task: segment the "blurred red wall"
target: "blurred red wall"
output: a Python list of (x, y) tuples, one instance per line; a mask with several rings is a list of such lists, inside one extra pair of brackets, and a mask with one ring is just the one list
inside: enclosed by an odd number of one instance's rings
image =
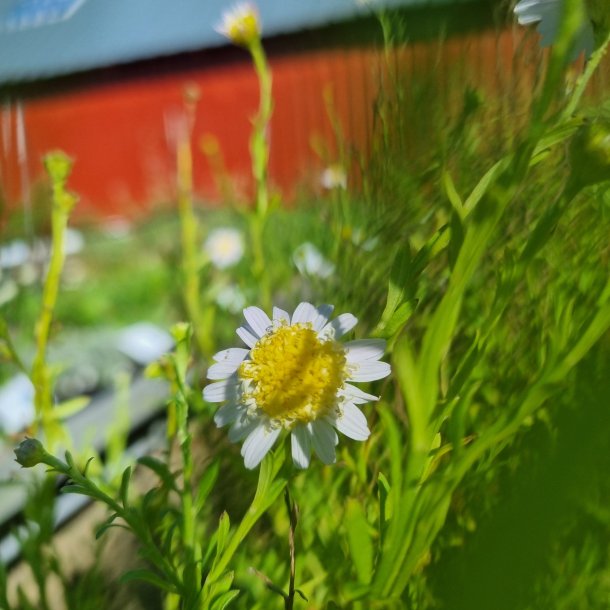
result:
[[(0, 123), (0, 178), (5, 197), (13, 206), (25, 198), (42, 175), (41, 155), (52, 149), (62, 149), (77, 160), (69, 186), (82, 196), (77, 214), (134, 217), (156, 204), (171, 202), (174, 193), (175, 157), (175, 132), (183, 117), (185, 87), (195, 86), (200, 94), (193, 131), (195, 191), (198, 197), (211, 203), (229, 197), (246, 200), (250, 186), (249, 134), (258, 99), (258, 85), (246, 52), (231, 49), (230, 58), (154, 74), (149, 66), (142, 76), (132, 69), (129, 77), (106, 77), (97, 82), (89, 76), (85, 84), (54, 91), (52, 87), (21, 101), (22, 125), (26, 141), (19, 144), (18, 105), (4, 106)], [(270, 180), (288, 199), (301, 187), (317, 188), (319, 173), (326, 164), (338, 161), (336, 127), (340, 129), (342, 151), (368, 153), (373, 129), (374, 105), (385, 63), (384, 54), (370, 46), (270, 53), (273, 76), (274, 111), (269, 134), (271, 147)], [(430, 71), (441, 85), (452, 80), (471, 79), (473, 85), (496, 89), (513, 76), (513, 61), (516, 42), (512, 31), (463, 34), (442, 42), (416, 42), (397, 52), (391, 62), (408, 75)], [(206, 142), (207, 157), (202, 151), (202, 141)]]

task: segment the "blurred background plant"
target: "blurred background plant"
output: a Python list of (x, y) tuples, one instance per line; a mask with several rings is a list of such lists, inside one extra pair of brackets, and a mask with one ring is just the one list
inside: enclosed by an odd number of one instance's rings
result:
[[(127, 366), (160, 377), (171, 386), (165, 439), (156, 454), (136, 460), (123, 455), (127, 441), (125, 427), (115, 432), (114, 467), (104, 471), (87, 446), (61, 460), (48, 454), (42, 461), (71, 482), (64, 490), (92, 497), (111, 508), (98, 533), (117, 525), (133, 532), (145, 564), (127, 567), (125, 581), (140, 579), (153, 586), (146, 608), (302, 608), (604, 609), (610, 599), (608, 437), (610, 288), (608, 281), (610, 206), (610, 106), (594, 97), (581, 98), (608, 42), (602, 40), (575, 86), (565, 93), (565, 80), (582, 17), (582, 4), (566, 0), (564, 17), (531, 105), (515, 108), (468, 85), (454, 82), (456, 102), (448, 113), (429, 73), (407, 82), (399, 69), (404, 25), (390, 13), (379, 16), (385, 38), (371, 156), (364, 161), (339, 143), (340, 159), (322, 174), (325, 196), (300, 199), (289, 208), (273, 204), (267, 191), (265, 125), (271, 109), (259, 24), (248, 41), (264, 94), (251, 139), (256, 203), (251, 209), (206, 210), (194, 205), (189, 185), (190, 131), (178, 167), (181, 217), (162, 213), (117, 236), (88, 229), (72, 278), (69, 257), (55, 311), (57, 341), (74, 327), (131, 324), (145, 319), (167, 329), (184, 317), (192, 321), (197, 349), (189, 349), (190, 329), (179, 325), (161, 352), (176, 346), (171, 355), (130, 361)], [(203, 372), (213, 351), (232, 345), (244, 305), (273, 303), (290, 311), (300, 300), (329, 303), (359, 316), (358, 338), (374, 334), (389, 340), (394, 376), (370, 389), (383, 398), (366, 412), (372, 435), (366, 443), (342, 443), (335, 467), (313, 462), (308, 471), (294, 472), (279, 447), (257, 473), (245, 472), (239, 451), (212, 425), (213, 406), (202, 402)], [(94, 567), (79, 578), (88, 584), (79, 598), (55, 557), (40, 550), (53, 539), (53, 487), (31, 494), (21, 551), (42, 594), (52, 573), (61, 578), (67, 607), (112, 607)], [(3, 305), (6, 360), (35, 351), (32, 335), (41, 288), (35, 280)], [(0, 574), (0, 603), (11, 609), (37, 607), (24, 592), (8, 600), (6, 574)], [(139, 338), (127, 337), (123, 351), (131, 353)], [(11, 242), (11, 257), (20, 258), (20, 242)], [(144, 470), (155, 477), (137, 484)], [(296, 576), (291, 569), (290, 554), (296, 554)], [(279, 496), (289, 488), (288, 508)]]

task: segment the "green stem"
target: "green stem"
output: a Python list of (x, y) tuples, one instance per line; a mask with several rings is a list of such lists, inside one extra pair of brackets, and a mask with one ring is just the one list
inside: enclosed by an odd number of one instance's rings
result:
[(253, 527), (285, 488), (287, 483), (287, 477), (281, 474), (281, 469), (284, 459), (284, 454), (283, 450), (278, 451), (265, 457), (260, 467), (258, 484), (255, 496), (249, 508), (226, 546), (216, 558), (206, 580), (203, 598), (204, 605), (212, 601), (214, 593), (214, 586), (222, 576), (226, 570), (235, 553)]
[(199, 223), (193, 207), (193, 167), (190, 128), (178, 141), (177, 150), (177, 167), (178, 207), (181, 231), (182, 269), (184, 282), (183, 287), (183, 297), (187, 314), (193, 325), (197, 346), (203, 356), (209, 356), (213, 350), (207, 330), (201, 322), (200, 281), (198, 262), (198, 251)]
[(580, 76), (577, 81), (576, 86), (569, 102), (564, 109), (560, 118), (562, 121), (570, 118), (574, 113), (579, 104), (589, 82), (607, 51), (610, 40), (610, 34), (609, 32), (604, 41), (601, 45), (591, 56), (587, 62), (584, 72)]
[(259, 110), (254, 122), (251, 140), (252, 168), (256, 191), (256, 211), (260, 216), (265, 217), (269, 207), (268, 182), (268, 163), (269, 159), (268, 132), (269, 124), (272, 113), (272, 81), (271, 72), (260, 39), (256, 38), (249, 47), (259, 84)]
[(250, 144), (252, 167), (252, 172), (255, 184), (255, 212), (249, 216), (250, 232), (252, 243), (254, 262), (253, 271), (260, 288), (261, 299), (263, 307), (269, 309), (271, 305), (271, 293), (264, 255), (264, 232), (269, 211), (268, 170), (269, 159), (268, 130), (273, 108), (272, 97), (272, 80), (271, 73), (260, 38), (256, 37), (248, 46), (253, 62), (259, 85), (259, 109), (254, 121)]
[(31, 379), (35, 389), (36, 424), (41, 426), (48, 444), (52, 451), (62, 434), (61, 427), (52, 414), (53, 406), (51, 373), (46, 362), (47, 348), (52, 320), (58, 294), (60, 278), (65, 258), (65, 237), (69, 216), (77, 198), (66, 190), (65, 185), (72, 167), (72, 161), (61, 153), (51, 153), (45, 159), (45, 165), (52, 182), (52, 240), (50, 261), (43, 289), (42, 308), (35, 326), (35, 335), (36, 349), (32, 367)]

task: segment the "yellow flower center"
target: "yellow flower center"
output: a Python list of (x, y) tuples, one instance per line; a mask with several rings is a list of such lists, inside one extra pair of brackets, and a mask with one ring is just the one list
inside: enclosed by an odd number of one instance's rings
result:
[(320, 340), (316, 332), (310, 325), (297, 324), (281, 326), (259, 340), (250, 353), (250, 359), (242, 363), (239, 370), (239, 377), (252, 383), (246, 396), (254, 399), (256, 403), (269, 417), (278, 421), (285, 427), (290, 427), (299, 422), (306, 423), (328, 414), (337, 403), (336, 395), (346, 378), (346, 359), (344, 350), (340, 344), (333, 340)]
[(248, 13), (234, 18), (228, 25), (227, 31), (227, 35), (230, 40), (236, 44), (244, 46), (247, 46), (254, 42), (259, 36), (259, 25), (257, 15), (253, 13)]

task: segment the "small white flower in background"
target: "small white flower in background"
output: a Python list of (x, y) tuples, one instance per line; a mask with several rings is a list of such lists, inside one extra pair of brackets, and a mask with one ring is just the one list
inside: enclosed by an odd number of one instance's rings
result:
[(334, 306), (324, 305), (318, 307), (303, 301), (291, 315), (274, 306), (272, 320), (260, 309), (254, 306), (244, 309), (245, 324), (237, 329), (237, 334), (249, 348), (232, 348), (221, 351), (214, 356), (215, 363), (208, 369), (208, 378), (215, 381), (204, 388), (203, 395), (207, 402), (224, 403), (213, 418), (219, 428), (230, 424), (228, 436), (231, 442), (244, 441), (241, 451), (246, 467), (251, 469), (257, 466), (274, 444), (283, 430), (290, 432), (293, 463), (300, 468), (308, 468), (312, 448), (324, 464), (333, 464), (336, 459), (337, 431), (355, 440), (364, 441), (371, 435), (365, 417), (358, 405), (379, 399), (348, 382), (366, 382), (381, 379), (390, 374), (390, 364), (380, 361), (385, 351), (385, 341), (379, 339), (359, 340), (342, 343), (337, 340), (356, 325), (357, 320), (352, 314), (344, 313), (329, 322)]
[(83, 235), (80, 231), (71, 228), (67, 228), (65, 233), (64, 250), (64, 254), (68, 256), (76, 254), (82, 251), (85, 244), (85, 240)]
[(352, 230), (351, 235), (351, 240), (354, 245), (360, 247), (365, 251), (369, 252), (375, 249), (378, 245), (379, 241), (378, 237), (374, 237), (368, 238), (366, 232), (361, 228), (357, 227)]
[(322, 173), (320, 178), (320, 182), (323, 188), (330, 190), (340, 188), (344, 190), (347, 188), (347, 175), (343, 167), (337, 164), (333, 164), (326, 168)]
[(334, 273), (335, 269), (333, 264), (325, 258), (315, 246), (308, 242), (306, 242), (297, 247), (293, 255), (293, 260), (301, 275), (308, 276), (314, 276), (323, 279), (330, 277)]
[(30, 249), (26, 242), (22, 240), (15, 240), (0, 247), (0, 268), (9, 269), (19, 267), (28, 261), (31, 254)]
[[(541, 46), (549, 46), (553, 44), (559, 31), (564, 8), (563, 7), (564, 0), (520, 0), (513, 9), (520, 25), (538, 24), (537, 29), (541, 36)], [(588, 57), (594, 49), (594, 37), (592, 25), (589, 20), (585, 20), (582, 24), (574, 43), (573, 59), (577, 57), (583, 49)]]
[(117, 349), (141, 366), (145, 366), (157, 360), (172, 349), (174, 341), (171, 335), (163, 329), (155, 325), (148, 322), (138, 322), (122, 330), (117, 337)]
[(246, 47), (252, 44), (256, 40), (260, 38), (261, 32), (260, 20), (258, 11), (255, 5), (249, 2), (241, 2), (223, 13), (220, 23), (216, 25), (214, 29), (235, 44)]
[(21, 373), (12, 378), (0, 387), (0, 429), (7, 434), (14, 434), (20, 432), (33, 422), (35, 417), (34, 396), (34, 387), (29, 378), (25, 374)]
[(246, 304), (246, 300), (245, 296), (237, 284), (229, 284), (222, 287), (217, 293), (215, 299), (216, 304), (224, 310), (235, 314), (243, 310)]
[(13, 279), (9, 277), (5, 278), (0, 277), (0, 307), (13, 300), (19, 293), (19, 288), (17, 283)]
[(220, 269), (228, 268), (238, 263), (242, 258), (244, 251), (244, 243), (242, 234), (239, 230), (228, 227), (213, 230), (208, 237), (204, 244), (204, 250), (207, 255), (214, 266)]

